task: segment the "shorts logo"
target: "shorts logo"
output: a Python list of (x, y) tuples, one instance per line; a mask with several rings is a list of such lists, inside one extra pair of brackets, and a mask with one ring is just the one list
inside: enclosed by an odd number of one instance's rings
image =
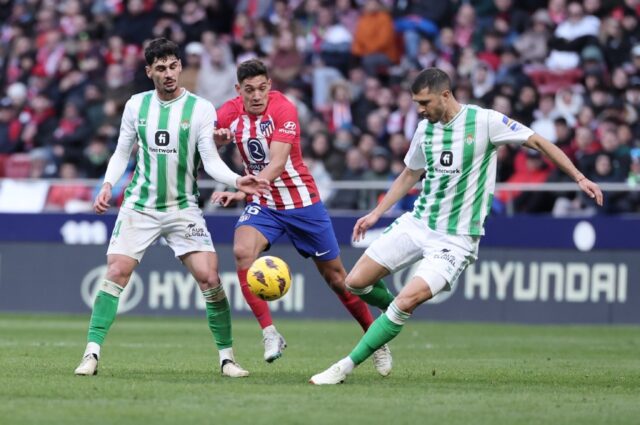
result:
[(268, 137), (273, 133), (274, 127), (272, 120), (261, 121), (259, 125), (261, 133), (265, 136)]
[(443, 166), (448, 167), (452, 165), (453, 161), (453, 153), (450, 151), (444, 151), (441, 153), (440, 160), (440, 164)]
[(204, 238), (208, 236), (208, 233), (205, 228), (201, 227), (197, 227), (197, 223), (191, 223), (187, 225), (187, 230), (185, 234), (185, 238), (189, 239), (194, 238)]
[(263, 162), (266, 158), (266, 154), (262, 144), (259, 139), (254, 138), (250, 138), (247, 143), (247, 147), (252, 160), (259, 162)]
[(436, 259), (443, 260), (447, 262), (455, 269), (456, 267), (456, 259), (454, 255), (449, 253), (452, 251), (449, 249), (441, 249), (440, 253), (435, 253), (432, 258)]
[(170, 136), (168, 131), (164, 130), (159, 130), (155, 132), (155, 136), (154, 140), (157, 147), (158, 146), (164, 147), (169, 145), (170, 141)]

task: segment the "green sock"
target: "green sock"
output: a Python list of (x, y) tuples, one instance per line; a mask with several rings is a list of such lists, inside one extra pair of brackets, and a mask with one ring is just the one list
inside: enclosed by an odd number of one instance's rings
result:
[(91, 317), (88, 334), (88, 342), (93, 342), (102, 345), (108, 331), (115, 319), (118, 307), (119, 296), (124, 288), (111, 281), (104, 280), (98, 293), (95, 300)]
[(357, 366), (363, 362), (375, 352), (375, 351), (394, 338), (400, 333), (406, 320), (410, 317), (410, 313), (405, 312), (399, 309), (393, 301), (386, 312), (378, 317), (369, 328), (358, 344), (349, 355), (349, 356)]
[(393, 295), (388, 289), (386, 285), (383, 280), (379, 280), (373, 285), (368, 293), (360, 293), (354, 292), (364, 301), (368, 304), (379, 308), (382, 310), (386, 310), (390, 304), (394, 299)]
[[(232, 347), (232, 332), (230, 308), (228, 301), (221, 285), (219, 287), (202, 291), (206, 301), (207, 318), (209, 326), (214, 338), (218, 350)], [(213, 300), (220, 297), (221, 292), (223, 298), (216, 301)]]

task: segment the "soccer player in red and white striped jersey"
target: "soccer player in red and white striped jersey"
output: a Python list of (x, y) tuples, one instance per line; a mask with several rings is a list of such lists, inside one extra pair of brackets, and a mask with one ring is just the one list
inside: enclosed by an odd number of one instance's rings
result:
[[(234, 238), (234, 251), (239, 279), (243, 294), (263, 330), (266, 362), (271, 362), (280, 357), (287, 344), (274, 326), (267, 303), (251, 293), (247, 283), (247, 271), (255, 259), (281, 236), (286, 233), (300, 254), (313, 259), (321, 275), (365, 332), (374, 320), (365, 302), (345, 289), (346, 272), (339, 255), (339, 248), (328, 213), (320, 199), (314, 180), (303, 161), (300, 146), (300, 127), (295, 106), (280, 92), (272, 91), (267, 69), (263, 63), (255, 59), (241, 63), (237, 71), (238, 83), (235, 88), (240, 96), (223, 104), (218, 110), (218, 121), (215, 126), (214, 139), (218, 146), (233, 142), (241, 154), (246, 173), (271, 182), (270, 190), (266, 194), (250, 196), (244, 212), (237, 222)], [(381, 375), (388, 375), (391, 369), (391, 356), (386, 345), (374, 353), (374, 364)], [(245, 197), (243, 193), (215, 192), (211, 200), (225, 205)]]

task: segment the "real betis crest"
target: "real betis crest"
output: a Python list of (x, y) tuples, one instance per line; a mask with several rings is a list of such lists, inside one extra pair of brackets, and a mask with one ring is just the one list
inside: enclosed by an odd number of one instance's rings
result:
[(190, 126), (190, 122), (185, 120), (180, 123), (180, 128), (184, 131), (186, 131)]
[(474, 140), (473, 134), (467, 134), (465, 138), (465, 143), (467, 144), (471, 144), (475, 141)]

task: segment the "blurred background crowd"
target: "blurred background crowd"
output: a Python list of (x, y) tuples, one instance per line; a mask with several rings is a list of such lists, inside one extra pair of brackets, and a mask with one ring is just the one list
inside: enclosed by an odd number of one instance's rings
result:
[[(143, 49), (146, 41), (163, 35), (179, 44), (183, 50), (182, 86), (218, 105), (235, 96), (236, 64), (257, 56), (269, 65), (274, 88), (283, 92), (297, 105), (302, 129), (302, 150), (328, 207), (338, 209), (370, 208), (383, 191), (334, 189), (334, 181), (390, 181), (404, 168), (403, 159), (419, 120), (407, 86), (420, 69), (437, 66), (452, 76), (455, 97), (462, 103), (473, 103), (495, 109), (521, 122), (558, 145), (590, 179), (600, 183), (625, 183), (634, 187), (640, 180), (640, 0), (527, 0), (332, 0), (0, 0), (0, 177), (63, 178), (101, 178), (116, 144), (123, 105), (133, 93), (154, 88), (144, 73)], [(503, 213), (508, 205), (517, 212), (568, 215), (592, 214), (591, 204), (572, 191), (567, 193), (531, 192), (497, 192), (493, 207), (495, 213)], [(564, 182), (567, 178), (537, 154), (514, 146), (499, 148), (498, 182)], [(91, 201), (95, 187), (53, 184), (46, 192), (46, 210), (64, 209), (69, 200)], [(607, 193), (604, 213), (640, 213), (637, 192)], [(239, 173), (242, 164), (235, 148), (222, 153)], [(411, 209), (410, 195), (396, 208)], [(122, 187), (116, 187), (116, 198), (122, 194)]]

